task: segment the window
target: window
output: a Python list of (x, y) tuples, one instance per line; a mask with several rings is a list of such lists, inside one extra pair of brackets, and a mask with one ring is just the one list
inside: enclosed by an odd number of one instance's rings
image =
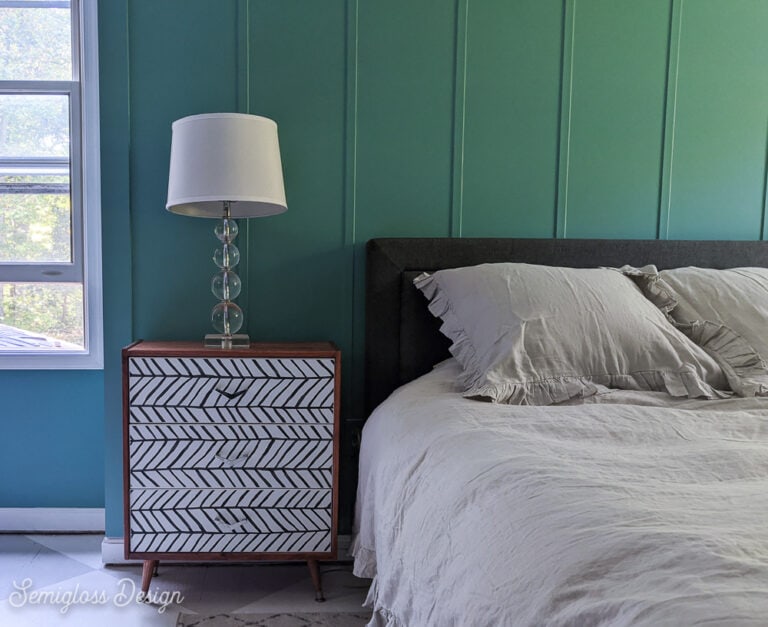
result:
[(96, 0), (0, 0), (0, 368), (102, 368), (101, 272), (100, 253), (100, 211)]

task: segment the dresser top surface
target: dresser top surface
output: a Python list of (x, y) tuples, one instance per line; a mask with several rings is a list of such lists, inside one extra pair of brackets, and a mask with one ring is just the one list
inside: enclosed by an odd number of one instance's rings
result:
[(251, 343), (249, 348), (240, 348), (226, 349), (205, 347), (202, 342), (162, 341), (146, 341), (140, 340), (122, 350), (126, 357), (172, 356), (179, 357), (325, 357), (335, 357), (338, 349), (332, 342), (259, 342)]

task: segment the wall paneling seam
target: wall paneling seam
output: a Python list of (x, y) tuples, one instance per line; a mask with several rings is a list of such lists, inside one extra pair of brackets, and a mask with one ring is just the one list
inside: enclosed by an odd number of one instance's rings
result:
[[(360, 255), (364, 255), (364, 247), (357, 245), (357, 169), (359, 57), (359, 0), (345, 0), (345, 73), (344, 84), (345, 94), (344, 145), (343, 206), (344, 228), (342, 246), (350, 251), (349, 266), (349, 291), (347, 305), (350, 311), (349, 360), (352, 374), (348, 379), (355, 390), (361, 385), (362, 377), (358, 374), (363, 365), (364, 358), (359, 355), (358, 346), (363, 345), (362, 324), (360, 318), (360, 309), (355, 305), (359, 296), (358, 282), (362, 283), (358, 267), (363, 264)], [(352, 394), (350, 402), (350, 410), (353, 417), (357, 418), (360, 410), (357, 397)]]
[(561, 75), (561, 93), (559, 131), (559, 146), (557, 176), (556, 214), (555, 237), (562, 238), (566, 237), (567, 227), (568, 192), (570, 160), (570, 150), (572, 115), (573, 76), (577, 0), (564, 0), (563, 15), (563, 33)]
[(665, 88), (665, 111), (663, 119), (662, 138), (663, 142), (657, 228), (657, 239), (668, 239), (671, 213), (674, 156), (676, 127), (680, 56), (683, 10), (683, 0), (671, 0), (671, 7), (667, 61), (667, 80)]
[[(237, 78), (236, 93), (238, 112), (243, 113), (251, 113), (250, 88), (250, 0), (237, 0), (235, 32), (237, 44), (236, 49), (236, 74)], [(240, 220), (239, 225), (244, 246), (240, 246), (242, 258), (239, 271), (242, 286), (239, 298), (241, 303), (249, 303), (250, 267), (250, 254), (252, 238), (251, 220)], [(245, 332), (250, 332), (249, 323), (250, 307), (246, 307), (245, 312), (244, 328)]]
[(468, 35), (469, 0), (456, 0), (456, 10), (454, 72), (454, 104), (453, 108), (454, 118), (452, 142), (453, 146), (452, 160), (450, 221), (449, 232), (452, 237), (461, 237), (463, 228), (464, 167), (464, 154), (466, 94), (467, 77)]
[(236, 62), (237, 66), (237, 79), (236, 94), (239, 113), (250, 113), (250, 39), (249, 35), (250, 25), (250, 0), (237, 0), (236, 26), (237, 52)]
[(768, 122), (766, 125), (766, 152), (763, 183), (763, 199), (761, 219), (760, 238), (764, 240), (768, 239), (768, 221), (766, 215), (766, 211), (768, 211)]
[[(129, 240), (129, 251), (133, 251), (135, 227), (135, 213), (132, 206), (133, 191), (132, 186), (132, 169), (131, 130), (133, 104), (131, 93), (131, 23), (132, 15), (130, 2), (126, 0), (124, 13), (125, 23), (125, 55), (126, 93), (127, 127), (125, 131), (127, 139), (127, 170), (126, 174), (127, 180), (127, 196), (126, 201), (128, 210)], [(129, 311), (130, 323), (130, 338), (136, 337), (135, 320), (134, 294), (136, 293), (136, 280), (132, 261), (131, 261), (129, 274), (130, 280), (130, 307)], [(105, 104), (100, 101), (100, 117), (103, 115), (101, 111)], [(103, 162), (101, 168), (105, 168)], [(101, 132), (102, 138), (105, 133)], [(104, 193), (102, 189), (102, 198)]]
[(344, 128), (345, 136), (344, 151), (345, 155), (344, 188), (344, 245), (354, 245), (356, 241), (356, 207), (358, 109), (359, 26), (359, 0), (346, 0), (345, 81), (345, 123)]

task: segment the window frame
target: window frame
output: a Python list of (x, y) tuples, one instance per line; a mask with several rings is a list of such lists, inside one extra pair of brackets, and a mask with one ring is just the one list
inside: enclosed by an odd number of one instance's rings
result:
[[(97, 0), (41, 0), (31, 5), (43, 8), (71, 7), (72, 81), (39, 81), (0, 80), (0, 95), (26, 94), (65, 95), (69, 96), (70, 152), (70, 186), (72, 217), (71, 262), (0, 262), (0, 282), (74, 283), (83, 285), (84, 350), (0, 350), (0, 369), (103, 369), (103, 321), (101, 249), (101, 209), (100, 162)], [(0, 0), (0, 7), (31, 7), (29, 3)]]

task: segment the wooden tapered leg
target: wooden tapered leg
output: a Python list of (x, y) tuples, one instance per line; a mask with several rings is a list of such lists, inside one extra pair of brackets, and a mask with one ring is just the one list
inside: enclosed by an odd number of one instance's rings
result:
[(147, 594), (152, 576), (157, 574), (157, 570), (159, 562), (158, 560), (146, 560), (143, 562), (141, 592), (145, 595)]
[(317, 602), (324, 602), (325, 599), (322, 588), (321, 576), (319, 566), (317, 560), (308, 560), (307, 562), (315, 592), (315, 598)]

